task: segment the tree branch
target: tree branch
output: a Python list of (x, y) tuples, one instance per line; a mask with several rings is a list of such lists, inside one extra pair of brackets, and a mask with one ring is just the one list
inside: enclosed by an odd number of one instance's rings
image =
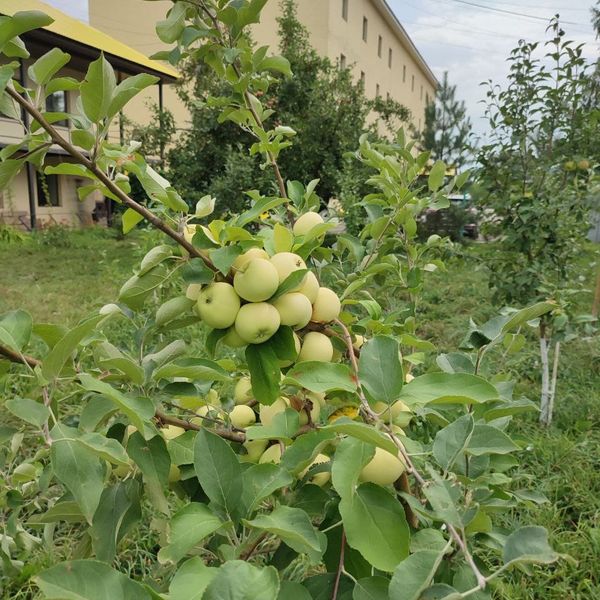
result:
[(0, 345), (0, 355), (12, 362), (26, 365), (32, 368), (41, 365), (41, 361), (33, 357), (26, 355), (20, 353), (4, 346)]
[[(163, 423), (177, 426), (183, 429), (188, 430), (199, 431), (204, 428), (200, 426), (178, 418), (168, 415), (161, 411), (157, 410), (155, 414), (156, 418), (160, 420)], [(210, 430), (210, 431), (223, 438), (236, 443), (244, 443), (246, 440), (246, 434), (235, 432), (220, 428), (216, 428)]]

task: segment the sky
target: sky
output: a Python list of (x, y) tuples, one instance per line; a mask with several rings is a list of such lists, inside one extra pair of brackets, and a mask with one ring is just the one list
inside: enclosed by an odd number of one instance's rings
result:
[[(586, 44), (585, 54), (592, 61), (598, 57), (599, 48), (591, 24), (590, 8), (595, 0), (388, 0), (390, 5), (439, 80), (448, 70), (450, 82), (457, 86), (457, 98), (465, 100), (476, 134), (484, 133), (483, 106), (479, 103), (485, 93), (480, 83), (491, 78), (494, 82), (504, 83), (507, 72), (506, 58), (520, 39), (525, 39), (530, 41), (543, 39), (547, 20), (559, 12), (569, 39)], [(87, 0), (45, 0), (50, 4), (80, 19), (87, 20)]]

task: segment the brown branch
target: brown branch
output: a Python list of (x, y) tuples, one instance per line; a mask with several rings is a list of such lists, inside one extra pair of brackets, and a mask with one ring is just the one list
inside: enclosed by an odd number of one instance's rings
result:
[[(161, 411), (157, 410), (155, 414), (156, 418), (160, 420), (163, 423), (177, 426), (186, 430), (200, 431), (203, 427), (189, 422), (166, 414)], [(233, 442), (242, 443), (246, 442), (246, 437), (244, 433), (238, 433), (224, 429), (216, 428), (210, 430), (210, 431), (223, 438)]]
[[(406, 500), (401, 497), (401, 502), (404, 508), (405, 514), (408, 522), (413, 529), (417, 529), (419, 525), (418, 517)], [(394, 487), (400, 491), (408, 494), (413, 495), (408, 477), (406, 472), (403, 472), (400, 478), (394, 483)]]
[(32, 368), (33, 368), (42, 364), (41, 361), (33, 357), (26, 355), (20, 353), (4, 346), (0, 345), (0, 355), (6, 358), (11, 362), (20, 364), (24, 364)]
[(342, 529), (341, 540), (340, 553), (337, 571), (336, 570), (336, 574), (332, 596), (332, 600), (337, 600), (340, 582), (342, 573), (344, 568), (345, 550), (346, 538), (344, 529)]
[(265, 540), (268, 534), (269, 533), (265, 532), (260, 535), (250, 547), (240, 554), (239, 559), (244, 561), (248, 561), (252, 556), (255, 552), (260, 544)]
[(89, 159), (73, 145), (60, 135), (56, 129), (48, 122), (40, 111), (12, 88), (7, 87), (6, 91), (50, 136), (53, 142), (62, 148), (78, 163), (84, 166), (113, 194), (126, 206), (139, 214), (189, 252), (191, 256), (201, 259), (212, 271), (218, 271), (210, 259), (203, 255), (180, 234), (165, 223), (147, 208), (133, 200), (110, 179), (94, 162)]

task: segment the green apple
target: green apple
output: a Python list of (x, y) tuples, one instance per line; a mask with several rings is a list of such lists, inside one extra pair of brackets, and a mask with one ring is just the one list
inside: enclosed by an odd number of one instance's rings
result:
[(282, 397), (276, 400), (273, 404), (269, 405), (261, 404), (259, 410), (260, 420), (263, 425), (267, 426), (271, 424), (275, 415), (284, 412), (289, 406), (289, 399)]
[(308, 234), (315, 227), (325, 222), (324, 221), (320, 214), (314, 211), (310, 211), (300, 216), (296, 221), (293, 227), (293, 232), (295, 236), (303, 236)]
[(205, 399), (198, 396), (193, 396), (177, 396), (177, 404), (182, 408), (187, 410), (191, 410), (195, 411), (201, 407), (206, 404)]
[(119, 478), (124, 478), (135, 471), (135, 464), (130, 458), (127, 464), (120, 464), (112, 468), (112, 474)]
[(365, 339), (362, 335), (355, 334), (355, 338), (353, 344), (353, 348), (357, 350), (361, 350), (359, 349), (364, 345)]
[(234, 401), (236, 405), (244, 405), (253, 400), (254, 400), (254, 395), (252, 390), (251, 381), (250, 377), (243, 376), (239, 379), (236, 384), (234, 390)]
[(313, 304), (312, 322), (325, 323), (330, 322), (338, 318), (341, 310), (341, 303), (336, 293), (328, 288), (320, 287), (317, 294), (317, 297)]
[(330, 362), (333, 357), (333, 346), (329, 338), (324, 334), (317, 332), (309, 332), (304, 337), (301, 350), (298, 357), (298, 362), (307, 361), (313, 361)]
[(361, 471), (359, 477), (360, 481), (373, 483), (383, 486), (389, 485), (395, 482), (402, 474), (405, 470), (404, 462), (398, 457), (381, 448), (377, 447), (373, 458)]
[(166, 440), (170, 440), (174, 439), (179, 436), (184, 434), (187, 431), (183, 428), (178, 426), (172, 425), (168, 425), (160, 430), (160, 431), (163, 436)]
[(171, 464), (170, 467), (169, 471), (168, 480), (169, 484), (173, 484), (177, 482), (181, 479), (181, 474), (180, 470), (177, 465)]
[(312, 271), (309, 271), (305, 277), (303, 285), (299, 288), (298, 292), (304, 294), (309, 300), (313, 304), (317, 298), (318, 293), (320, 286), (316, 276)]
[[(289, 252), (283, 252), (275, 254), (270, 260), (275, 267), (279, 276), (279, 282), (282, 283), (292, 272), (299, 270), (303, 270), (307, 268), (305, 262), (299, 255)], [(301, 283), (294, 289), (289, 291), (297, 291), (304, 285), (306, 276)]]
[(235, 327), (231, 327), (227, 330), (226, 334), (221, 340), (224, 344), (231, 348), (240, 348), (245, 346), (248, 344), (236, 333)]
[(316, 403), (320, 404), (321, 408), (324, 408), (326, 404), (326, 393), (310, 392), (306, 392), (305, 397), (315, 404)]
[[(279, 360), (279, 364), (281, 368), (289, 367), (296, 361), (301, 349), (301, 343), (300, 339), (296, 333), (292, 331), (295, 346), (296, 358), (293, 360)], [(283, 378), (283, 373), (282, 376)]]
[(229, 414), (230, 421), (233, 426), (240, 429), (244, 429), (256, 422), (256, 415), (251, 407), (244, 405), (236, 405)]
[(414, 380), (414, 376), (410, 373), (406, 373), (405, 376), (405, 381), (407, 384)]
[(264, 452), (268, 444), (268, 440), (253, 440), (244, 442), (243, 445), (246, 450), (247, 454), (243, 455), (240, 455), (240, 459), (246, 462), (251, 462), (256, 463)]
[(189, 299), (193, 301), (197, 301), (200, 295), (202, 288), (202, 284), (191, 284), (187, 287), (185, 296)]
[(239, 271), (234, 275), (234, 286), (235, 290), (240, 297), (250, 302), (261, 302), (269, 299), (275, 292), (279, 285), (279, 278), (277, 270), (271, 262), (262, 258), (256, 258), (251, 260)]
[(235, 328), (238, 335), (246, 342), (250, 344), (259, 344), (268, 340), (276, 333), (280, 326), (280, 318), (279, 313), (275, 307), (270, 304), (262, 302), (263, 303), (252, 303), (242, 306), (237, 315), (235, 322)]
[(277, 464), (281, 463), (282, 451), (280, 443), (276, 443), (269, 447), (262, 455), (259, 460), (260, 464), (270, 463)]
[(217, 282), (206, 286), (201, 292), (198, 300), (197, 307), (198, 314), (207, 325), (216, 329), (224, 329), (233, 325), (239, 312), (241, 303), (240, 299), (233, 286), (224, 282)]
[[(328, 483), (331, 477), (331, 473), (328, 470), (323, 472), (317, 473), (309, 480), (309, 483), (322, 487), (327, 483)], [(326, 455), (322, 454), (318, 454), (309, 466), (305, 470), (300, 473), (300, 478), (304, 478), (311, 468), (311, 467), (322, 464), (329, 463), (330, 461), (330, 457)]]
[(235, 272), (243, 269), (251, 260), (259, 258), (262, 259), (269, 259), (269, 256), (265, 250), (261, 248), (254, 247), (237, 257), (232, 266)]
[(281, 325), (291, 326), (295, 329), (302, 329), (308, 324), (312, 316), (312, 306), (308, 298), (304, 294), (297, 292), (292, 292), (283, 295), (273, 301), (272, 305), (276, 308), (280, 315)]
[[(312, 406), (309, 412), (310, 412), (311, 422), (313, 423), (317, 423), (320, 415), (321, 410), (321, 406), (320, 402), (311, 400)], [(299, 413), (299, 422), (300, 426), (308, 424), (308, 415), (305, 409), (302, 409)]]
[(383, 420), (390, 421), (390, 420), (395, 424), (401, 427), (406, 427), (412, 419), (414, 415), (410, 408), (406, 404), (399, 400), (389, 406), (382, 402), (378, 402), (373, 405), (373, 409), (378, 413)]

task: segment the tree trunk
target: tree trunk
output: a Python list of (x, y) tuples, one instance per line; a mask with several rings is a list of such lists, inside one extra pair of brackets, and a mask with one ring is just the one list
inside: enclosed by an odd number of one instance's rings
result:
[(549, 426), (549, 419), (550, 381), (549, 362), (548, 358), (549, 350), (549, 344), (547, 339), (543, 333), (540, 337), (540, 353), (542, 369), (541, 402), (540, 400), (540, 423), (545, 426)]
[(598, 269), (596, 283), (593, 303), (592, 310), (592, 315), (594, 318), (598, 318), (600, 310), (600, 266)]
[(556, 341), (554, 349), (553, 366), (548, 407), (548, 417), (546, 425), (550, 425), (552, 421), (553, 416), (554, 404), (556, 392), (556, 388), (558, 373), (559, 362), (560, 352), (560, 342)]

